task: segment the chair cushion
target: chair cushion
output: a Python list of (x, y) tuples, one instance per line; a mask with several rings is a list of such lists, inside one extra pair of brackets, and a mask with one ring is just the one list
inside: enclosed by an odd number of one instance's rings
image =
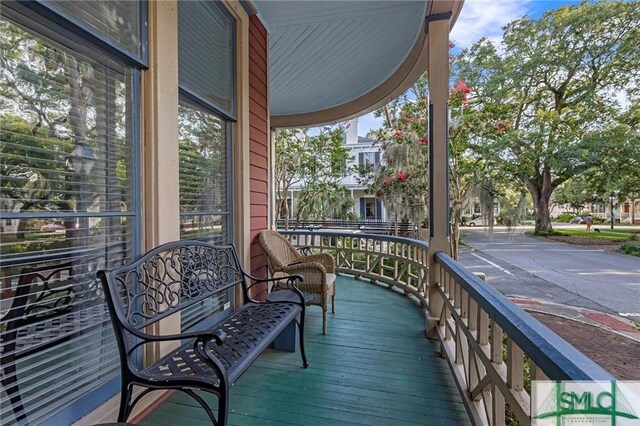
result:
[(334, 284), (336, 279), (337, 275), (332, 273), (327, 273), (326, 276), (326, 282), (328, 287), (329, 287)]

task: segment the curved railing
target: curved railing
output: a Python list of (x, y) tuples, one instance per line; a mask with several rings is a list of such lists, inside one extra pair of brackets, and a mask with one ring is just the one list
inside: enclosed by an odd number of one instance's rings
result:
[(437, 282), (436, 290), (443, 302), (442, 309), (430, 315), (439, 318), (437, 330), (443, 353), (449, 362), (466, 404), (470, 407), (475, 423), (504, 425), (508, 417), (522, 425), (531, 425), (531, 380), (611, 381), (616, 379), (578, 350), (445, 253), (439, 252), (435, 254)]
[(512, 424), (531, 425), (531, 380), (588, 380), (611, 381), (616, 379), (590, 359), (445, 253), (439, 252), (434, 255), (433, 272), (434, 282), (429, 289), (428, 276), (429, 247), (426, 242), (407, 238), (350, 232), (306, 231), (281, 231), (297, 247), (307, 246), (316, 251), (328, 252), (335, 256), (338, 271), (385, 284), (393, 289), (398, 289), (429, 311), (429, 317), (439, 319), (434, 331), (441, 344), (441, 353), (448, 361), (468, 412), (474, 424), (501, 425)]
[(354, 275), (356, 278), (365, 277), (373, 281), (386, 284), (389, 288), (398, 289), (425, 308), (428, 308), (427, 292), (428, 270), (428, 245), (425, 241), (399, 237), (349, 232), (305, 231), (279, 231), (288, 237), (295, 247), (309, 247), (315, 251), (327, 252), (335, 256), (337, 272)]

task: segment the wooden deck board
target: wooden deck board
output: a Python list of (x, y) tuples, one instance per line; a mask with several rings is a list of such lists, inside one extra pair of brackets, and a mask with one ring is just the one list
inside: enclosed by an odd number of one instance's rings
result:
[[(469, 424), (469, 420), (445, 360), (438, 356), (436, 343), (425, 339), (423, 313), (411, 301), (382, 287), (347, 277), (338, 277), (336, 314), (329, 314), (327, 336), (321, 334), (322, 311), (314, 305), (308, 309), (305, 340), (310, 367), (303, 370), (299, 353), (287, 353), (267, 350), (231, 389), (229, 424), (236, 425), (434, 425), (448, 425)], [(178, 391), (141, 422), (147, 425), (183, 425), (196, 426), (209, 424), (207, 415), (191, 398)]]

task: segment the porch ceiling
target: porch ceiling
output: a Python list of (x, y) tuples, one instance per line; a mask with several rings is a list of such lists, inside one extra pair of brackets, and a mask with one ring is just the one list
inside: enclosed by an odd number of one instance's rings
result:
[(396, 97), (412, 85), (426, 68), (427, 60), (426, 37), (424, 30), (424, 16), (454, 11), (453, 23), (463, 5), (461, 0), (382, 1), (281, 1), (255, 0), (253, 4), (269, 32), (269, 68), (271, 125), (275, 127), (306, 126), (332, 122), (356, 116), (374, 109)]

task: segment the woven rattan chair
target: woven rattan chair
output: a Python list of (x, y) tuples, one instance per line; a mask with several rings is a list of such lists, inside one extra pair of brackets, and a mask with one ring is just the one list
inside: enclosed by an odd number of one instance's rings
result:
[(283, 236), (277, 232), (269, 230), (263, 230), (259, 236), (259, 240), (266, 254), (270, 273), (276, 277), (281, 274), (292, 275), (301, 275), (305, 281), (298, 284), (299, 290), (309, 293), (312, 297), (310, 304), (321, 306), (323, 311), (323, 334), (326, 334), (327, 326), (327, 318), (328, 298), (332, 297), (332, 313), (335, 313), (335, 261), (333, 257), (326, 253), (303, 255)]

